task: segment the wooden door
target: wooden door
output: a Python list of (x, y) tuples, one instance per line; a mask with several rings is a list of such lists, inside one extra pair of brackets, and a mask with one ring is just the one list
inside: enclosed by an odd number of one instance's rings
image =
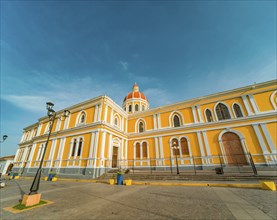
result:
[(112, 161), (112, 168), (116, 168), (117, 167), (118, 153), (118, 147), (113, 146), (113, 150)]
[(222, 140), (227, 160), (227, 163), (230, 165), (246, 165), (247, 163), (244, 153), (241, 143), (240, 138), (236, 134), (231, 132), (227, 132), (222, 136)]

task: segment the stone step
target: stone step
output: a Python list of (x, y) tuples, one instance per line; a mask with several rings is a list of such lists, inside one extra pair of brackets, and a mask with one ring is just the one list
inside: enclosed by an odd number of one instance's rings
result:
[[(251, 174), (246, 175), (240, 174), (242, 175), (224, 175), (226, 174), (220, 175), (215, 175), (217, 174), (211, 175), (187, 175), (183, 174), (177, 175), (175, 174), (165, 175), (159, 174), (161, 175), (141, 174), (124, 174), (124, 178), (126, 179), (139, 180), (195, 180), (199, 181), (212, 180), (242, 180), (265, 180), (263, 179), (272, 180), (277, 180), (276, 176), (256, 176), (250, 173)], [(110, 174), (105, 174), (98, 178), (100, 180), (107, 180), (112, 178), (116, 179), (116, 175)]]

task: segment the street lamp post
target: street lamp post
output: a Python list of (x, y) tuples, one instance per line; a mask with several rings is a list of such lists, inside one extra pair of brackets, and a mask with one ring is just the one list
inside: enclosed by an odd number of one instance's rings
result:
[(175, 141), (173, 141), (172, 146), (173, 151), (174, 149), (176, 161), (177, 175), (179, 175), (178, 158), (177, 160), (177, 151), (179, 148), (178, 143)]
[[(53, 109), (54, 104), (50, 102), (47, 102), (46, 105), (47, 110), (48, 110), (47, 114), (50, 120), (49, 119), (50, 124), (49, 127), (49, 131), (47, 139), (43, 153), (38, 170), (37, 171), (31, 187), (30, 190), (29, 195), (37, 194), (37, 192), (39, 188), (41, 174), (44, 158), (47, 148), (52, 129), (56, 115), (56, 113)], [(65, 119), (69, 114), (70, 112), (67, 110), (65, 110), (63, 116)]]
[(0, 143), (3, 143), (8, 137), (8, 135), (3, 135), (2, 138), (4, 140), (0, 141)]

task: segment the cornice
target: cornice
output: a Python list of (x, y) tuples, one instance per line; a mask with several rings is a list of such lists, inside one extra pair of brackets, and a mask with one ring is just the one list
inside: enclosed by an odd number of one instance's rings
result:
[[(74, 105), (63, 109), (56, 112), (57, 117), (59, 114), (63, 114), (64, 110), (69, 110), (71, 113), (74, 112), (78, 111), (77, 109), (79, 108), (83, 109), (85, 105), (86, 108), (98, 104), (97, 102), (101, 102), (101, 99), (104, 99), (106, 96), (101, 95), (101, 96), (96, 97)], [(44, 116), (44, 117), (38, 119), (39, 121), (43, 121), (48, 119), (48, 116)], [(75, 110), (76, 108), (76, 111)]]
[[(118, 135), (122, 135), (127, 137), (127, 133), (124, 132), (109, 124), (104, 122), (105, 121), (99, 121), (97, 122), (96, 122), (79, 126), (78, 126), (71, 128), (53, 132), (51, 134), (51, 139), (56, 138), (60, 136), (63, 136), (69, 133), (76, 132), (80, 131), (85, 130), (85, 132), (89, 132), (92, 128), (95, 129), (106, 129), (106, 126), (114, 132), (118, 133)], [(30, 143), (34, 141), (38, 141), (38, 140), (47, 138), (48, 134), (44, 134), (39, 136), (33, 137)], [(18, 145), (24, 145), (28, 142), (23, 142), (25, 143), (21, 143)], [(72, 135), (74, 135), (73, 133)]]
[(24, 128), (22, 129), (25, 131), (31, 130), (32, 129), (36, 127), (38, 127), (39, 123), (37, 122)]
[(108, 106), (112, 107), (120, 113), (126, 118), (128, 118), (128, 116), (127, 112), (126, 112), (115, 102), (110, 98), (110, 97), (106, 96), (105, 97), (107, 101), (106, 102)]

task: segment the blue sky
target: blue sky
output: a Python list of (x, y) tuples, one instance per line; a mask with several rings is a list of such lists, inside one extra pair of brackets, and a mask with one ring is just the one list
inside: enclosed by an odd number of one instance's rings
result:
[(265, 81), (276, 78), (276, 1), (81, 1), (1, 1), (1, 135), (6, 134), (10, 137), (1, 145), (1, 156), (15, 154), (24, 127), (37, 122), (37, 119), (46, 115), (45, 102), (50, 101), (55, 102), (55, 111), (100, 95), (108, 95), (120, 105), (136, 81), (149, 100), (151, 108), (175, 102)]

